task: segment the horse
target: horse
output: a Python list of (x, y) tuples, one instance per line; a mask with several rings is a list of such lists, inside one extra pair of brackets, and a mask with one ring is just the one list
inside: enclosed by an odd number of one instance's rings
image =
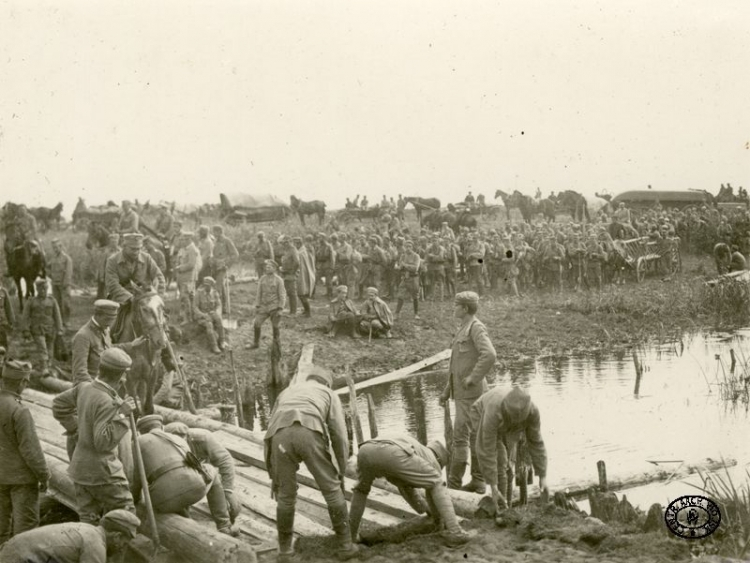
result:
[(106, 226), (98, 222), (92, 221), (87, 223), (87, 229), (88, 235), (85, 244), (86, 248), (90, 250), (96, 248), (102, 248), (107, 246), (110, 231)]
[(529, 196), (522, 194), (520, 191), (516, 190), (510, 195), (498, 189), (495, 194), (495, 199), (501, 197), (506, 210), (507, 218), (510, 222), (510, 209), (515, 208), (519, 209), (523, 219), (526, 223), (531, 223), (532, 218), (537, 212), (537, 204), (534, 199)]
[(411, 203), (415, 208), (420, 226), (422, 223), (422, 214), (424, 210), (435, 211), (439, 210), (441, 203), (439, 199), (435, 198), (426, 198), (411, 196), (402, 198), (406, 204)]
[(51, 230), (51, 223), (54, 222), (57, 229), (59, 229), (61, 218), (61, 213), (63, 209), (63, 203), (60, 202), (53, 208), (42, 207), (32, 208), (29, 211), (36, 219), (39, 224), (43, 226), (43, 231)]
[(570, 214), (574, 221), (578, 222), (582, 222), (584, 218), (590, 222), (590, 218), (585, 197), (579, 193), (571, 190), (566, 190), (559, 193), (554, 199), (559, 210)]
[(304, 217), (307, 215), (317, 215), (319, 222), (321, 226), (325, 218), (326, 206), (325, 202), (319, 200), (315, 200), (307, 202), (303, 201), (292, 195), (290, 198), (291, 207), (293, 211), (297, 213), (303, 226), (305, 226), (305, 221)]
[(153, 289), (143, 290), (137, 289), (131, 283), (131, 287), (135, 292), (130, 305), (121, 308), (122, 314), (117, 320), (112, 336), (114, 343), (130, 342), (142, 335), (146, 340), (133, 348), (130, 353), (133, 363), (127, 377), (126, 386), (129, 394), (140, 401), (139, 415), (154, 414), (154, 397), (157, 381), (166, 369), (174, 368), (168, 354), (168, 343), (167, 324), (164, 313), (165, 306), (161, 297)]
[(19, 301), (19, 309), (23, 312), (24, 302), (24, 296), (21, 284), (21, 278), (25, 281), (27, 299), (35, 294), (34, 280), (38, 277), (46, 278), (46, 263), (44, 255), (36, 241), (14, 241), (8, 236), (5, 242), (5, 251), (8, 274), (14, 281), (17, 289)]

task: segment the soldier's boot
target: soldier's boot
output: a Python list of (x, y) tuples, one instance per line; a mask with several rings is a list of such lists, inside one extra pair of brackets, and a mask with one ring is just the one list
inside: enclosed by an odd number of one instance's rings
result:
[(476, 455), (472, 453), (470, 463), (471, 481), (462, 487), (461, 490), (478, 494), (486, 494), (486, 484), (479, 468), (479, 464)]
[(338, 546), (337, 556), (338, 560), (343, 561), (349, 560), (357, 557), (359, 550), (357, 545), (352, 540), (348, 513), (346, 503), (342, 497), (340, 506), (335, 502), (328, 505), (329, 514), (337, 540)]
[(219, 532), (228, 535), (235, 535), (236, 533), (232, 529), (230, 514), (225, 494), (221, 485), (222, 484), (218, 472), (214, 477), (213, 481), (207, 492), (206, 496), (212, 518)]
[(254, 326), (254, 341), (252, 345), (250, 347), (251, 349), (255, 349), (259, 348), (260, 339), (261, 335), (261, 328), (256, 326)]
[(220, 354), (221, 352), (218, 346), (217, 337), (215, 332), (210, 326), (207, 330), (207, 338), (209, 343), (209, 347), (214, 354)]
[[(447, 546), (451, 547), (455, 547), (466, 544), (473, 537), (461, 528), (458, 522), (451, 499), (445, 486), (442, 483), (432, 489), (428, 494), (431, 498), (432, 504), (437, 512), (441, 523), (446, 528), (439, 533), (441, 537)], [(432, 517), (437, 520), (436, 516)]]
[(303, 309), (303, 316), (309, 318), (311, 315), (311, 311), (310, 307), (309, 298), (306, 296), (300, 296), (300, 299), (302, 303)]
[(280, 563), (290, 563), (295, 553), (293, 545), (293, 529), (295, 513), (293, 509), (291, 511), (285, 508), (280, 508), (277, 504), (277, 520), (278, 542), (278, 556), (277, 561)]
[(356, 339), (360, 339), (361, 335), (359, 334), (358, 327), (356, 322), (352, 322), (349, 326), (349, 334), (352, 338)]
[(465, 461), (452, 460), (448, 474), (448, 489), (460, 490), (462, 486), (463, 478), (467, 465)]
[(272, 330), (272, 340), (280, 344), (280, 329), (277, 327), (273, 327)]

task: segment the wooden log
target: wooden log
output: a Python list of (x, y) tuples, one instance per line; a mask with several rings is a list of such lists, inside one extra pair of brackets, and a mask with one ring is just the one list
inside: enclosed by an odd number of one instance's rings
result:
[(303, 382), (305, 381), (309, 372), (313, 365), (314, 343), (308, 343), (303, 346), (300, 356), (296, 371), (290, 383), (292, 385)]
[(608, 490), (608, 486), (606, 468), (606, 464), (602, 459), (597, 462), (597, 467), (600, 491), (605, 492)]
[(377, 438), (378, 434), (377, 423), (375, 415), (375, 405), (374, 400), (371, 393), (366, 394), (368, 406), (368, 419), (370, 431), (370, 438)]
[[(449, 358), (451, 354), (451, 349), (447, 349), (428, 358), (411, 365), (383, 375), (374, 377), (365, 381), (356, 384), (356, 389), (359, 390), (382, 384), (400, 380), (407, 378), (424, 368)], [(342, 395), (348, 393), (348, 389), (345, 385), (344, 387), (336, 390), (337, 394)]]

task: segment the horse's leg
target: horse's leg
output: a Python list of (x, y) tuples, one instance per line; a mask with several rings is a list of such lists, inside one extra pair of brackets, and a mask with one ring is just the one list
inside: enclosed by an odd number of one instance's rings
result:
[(20, 312), (23, 312), (23, 305), (24, 307), (23, 298), (24, 298), (22, 290), (21, 281), (21, 277), (14, 277), (14, 282), (16, 286), (17, 290), (17, 293), (19, 301), (19, 308)]

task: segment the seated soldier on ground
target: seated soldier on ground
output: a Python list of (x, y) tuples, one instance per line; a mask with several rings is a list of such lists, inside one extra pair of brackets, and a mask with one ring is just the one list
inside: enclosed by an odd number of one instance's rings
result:
[(360, 337), (357, 332), (360, 316), (352, 300), (348, 298), (348, 287), (345, 285), (341, 285), (336, 288), (336, 298), (330, 302), (331, 310), (329, 314), (329, 319), (331, 326), (328, 335), (333, 336), (342, 333), (350, 336), (356, 339)]
[(216, 283), (213, 277), (209, 276), (205, 276), (202, 284), (195, 296), (193, 316), (196, 322), (205, 330), (209, 343), (210, 348), (213, 353), (218, 354), (224, 349), (226, 345), (221, 313), (222, 312), (221, 299), (219, 293), (215, 290)]
[(366, 299), (361, 312), (361, 321), (359, 325), (359, 330), (365, 335), (376, 337), (383, 336), (386, 338), (392, 338), (391, 331), (393, 324), (393, 315), (388, 305), (379, 297), (377, 288), (369, 286), (366, 290)]

